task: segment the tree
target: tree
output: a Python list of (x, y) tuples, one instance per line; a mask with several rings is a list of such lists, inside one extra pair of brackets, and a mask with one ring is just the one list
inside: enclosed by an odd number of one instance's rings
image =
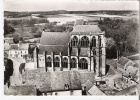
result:
[(15, 33), (15, 29), (13, 27), (9, 26), (6, 19), (4, 21), (4, 35), (13, 33), (14, 31)]
[(5, 58), (4, 59), (4, 64), (5, 68), (4, 75), (4, 86), (8, 81), (8, 88), (10, 85), (10, 76), (14, 75), (13, 74), (14, 69), (13, 66), (13, 61), (11, 59)]
[(16, 34), (13, 39), (13, 41), (15, 44), (19, 43), (20, 38), (18, 38), (20, 37)]

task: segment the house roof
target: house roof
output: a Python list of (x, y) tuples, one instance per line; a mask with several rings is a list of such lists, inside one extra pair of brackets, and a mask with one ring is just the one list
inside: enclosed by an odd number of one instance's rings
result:
[(19, 50), (28, 50), (29, 45), (27, 44), (20, 44), (19, 46)]
[[(36, 86), (41, 92), (52, 91), (58, 91), (65, 90), (64, 88), (65, 84), (68, 84), (69, 85), (69, 89), (71, 90), (75, 90), (80, 89), (82, 88), (81, 84), (85, 83), (88, 79), (90, 82), (93, 82), (94, 78), (94, 74), (93, 72), (91, 76), (91, 72), (81, 73), (77, 71), (60, 71), (50, 72), (46, 72), (42, 70), (39, 68), (40, 69), (32, 70), (28, 70), (28, 71), (26, 70), (23, 76), (23, 81), (25, 81), (27, 85), (28, 84), (36, 84)], [(83, 78), (85, 77), (86, 79)]]
[(107, 95), (101, 91), (97, 86), (93, 85), (89, 90), (88, 92), (92, 95), (96, 95), (97, 96), (98, 95), (103, 96)]
[(134, 86), (132, 86), (120, 91), (121, 92), (119, 92), (114, 95), (130, 95), (131, 92), (132, 94), (132, 91), (136, 91), (137, 88), (135, 84)]
[(87, 82), (81, 85), (84, 86), (82, 87), (86, 86), (86, 90), (88, 90), (94, 85), (91, 81), (87, 80)]
[(66, 56), (67, 54), (68, 56), (68, 46), (66, 46), (62, 45), (64, 46), (60, 45), (62, 46), (57, 45), (59, 46), (55, 45), (49, 45), (43, 46), (45, 45), (40, 45), (39, 48), (39, 54), (43, 54), (43, 52), (47, 51), (47, 55), (48, 53), (50, 56), (51, 52), (55, 52), (55, 54), (59, 54), (59, 52), (62, 52), (62, 55)]
[(97, 34), (95, 33), (100, 34), (102, 32), (98, 26), (99, 25), (77, 25), (77, 27), (76, 25), (71, 33), (71, 35), (74, 35), (78, 33), (79, 34), (90, 34), (88, 35), (93, 34)]
[(29, 95), (36, 95), (36, 92), (35, 85), (20, 85), (12, 86), (13, 85), (10, 86), (8, 91), (4, 91), (4, 94), (7, 95), (26, 95), (24, 96)]
[(18, 46), (20, 45), (16, 44), (11, 44), (10, 49), (18, 50)]
[(67, 32), (43, 32), (40, 40), (40, 45), (68, 45), (68, 43), (70, 40), (70, 34)]
[(130, 60), (125, 57), (121, 57), (118, 61), (117, 63), (124, 66), (124, 65)]
[(128, 59), (133, 60), (140, 60), (140, 55), (139, 54), (137, 55), (127, 57)]

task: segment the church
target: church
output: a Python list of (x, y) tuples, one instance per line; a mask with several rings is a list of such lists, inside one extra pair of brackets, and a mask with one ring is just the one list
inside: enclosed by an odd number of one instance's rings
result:
[(40, 45), (34, 49), (34, 59), (35, 69), (42, 67), (44, 67), (46, 72), (55, 71), (87, 71), (94, 72), (98, 77), (106, 75), (106, 55), (105, 36), (105, 32), (100, 30), (101, 29), (97, 26), (99, 25), (75, 25), (73, 28), (72, 32), (47, 32), (43, 31), (42, 34), (40, 41)]

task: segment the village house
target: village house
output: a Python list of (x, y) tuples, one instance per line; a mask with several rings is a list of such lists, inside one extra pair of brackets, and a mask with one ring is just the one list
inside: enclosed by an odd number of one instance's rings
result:
[(18, 43), (20, 44), (11, 44), (10, 47), (9, 53), (9, 57), (16, 58), (25, 58), (25, 55), (28, 55), (28, 43), (26, 44), (22, 44)]
[(100, 29), (97, 25), (76, 25), (71, 33), (65, 32), (42, 32), (42, 37), (41, 35), (40, 43), (39, 47), (35, 48), (34, 53), (34, 57), (35, 69), (41, 67), (45, 68), (46, 71), (64, 71), (71, 70), (88, 71), (96, 72), (97, 76), (106, 75), (105, 69), (106, 65), (106, 60), (105, 41), (105, 36), (104, 38), (105, 33), (102, 31)]
[(129, 59), (125, 57), (121, 57), (117, 62), (117, 69), (123, 73), (125, 73), (125, 71), (126, 71), (128, 66), (134, 66), (135, 63)]

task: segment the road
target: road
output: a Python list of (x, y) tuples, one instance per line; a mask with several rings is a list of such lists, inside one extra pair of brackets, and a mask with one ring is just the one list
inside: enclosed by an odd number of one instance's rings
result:
[(13, 62), (14, 72), (12, 76), (10, 78), (11, 85), (18, 85), (22, 84), (22, 78), (20, 77), (19, 68), (20, 64), (24, 62), (25, 62), (25, 60), (21, 58), (10, 58)]

